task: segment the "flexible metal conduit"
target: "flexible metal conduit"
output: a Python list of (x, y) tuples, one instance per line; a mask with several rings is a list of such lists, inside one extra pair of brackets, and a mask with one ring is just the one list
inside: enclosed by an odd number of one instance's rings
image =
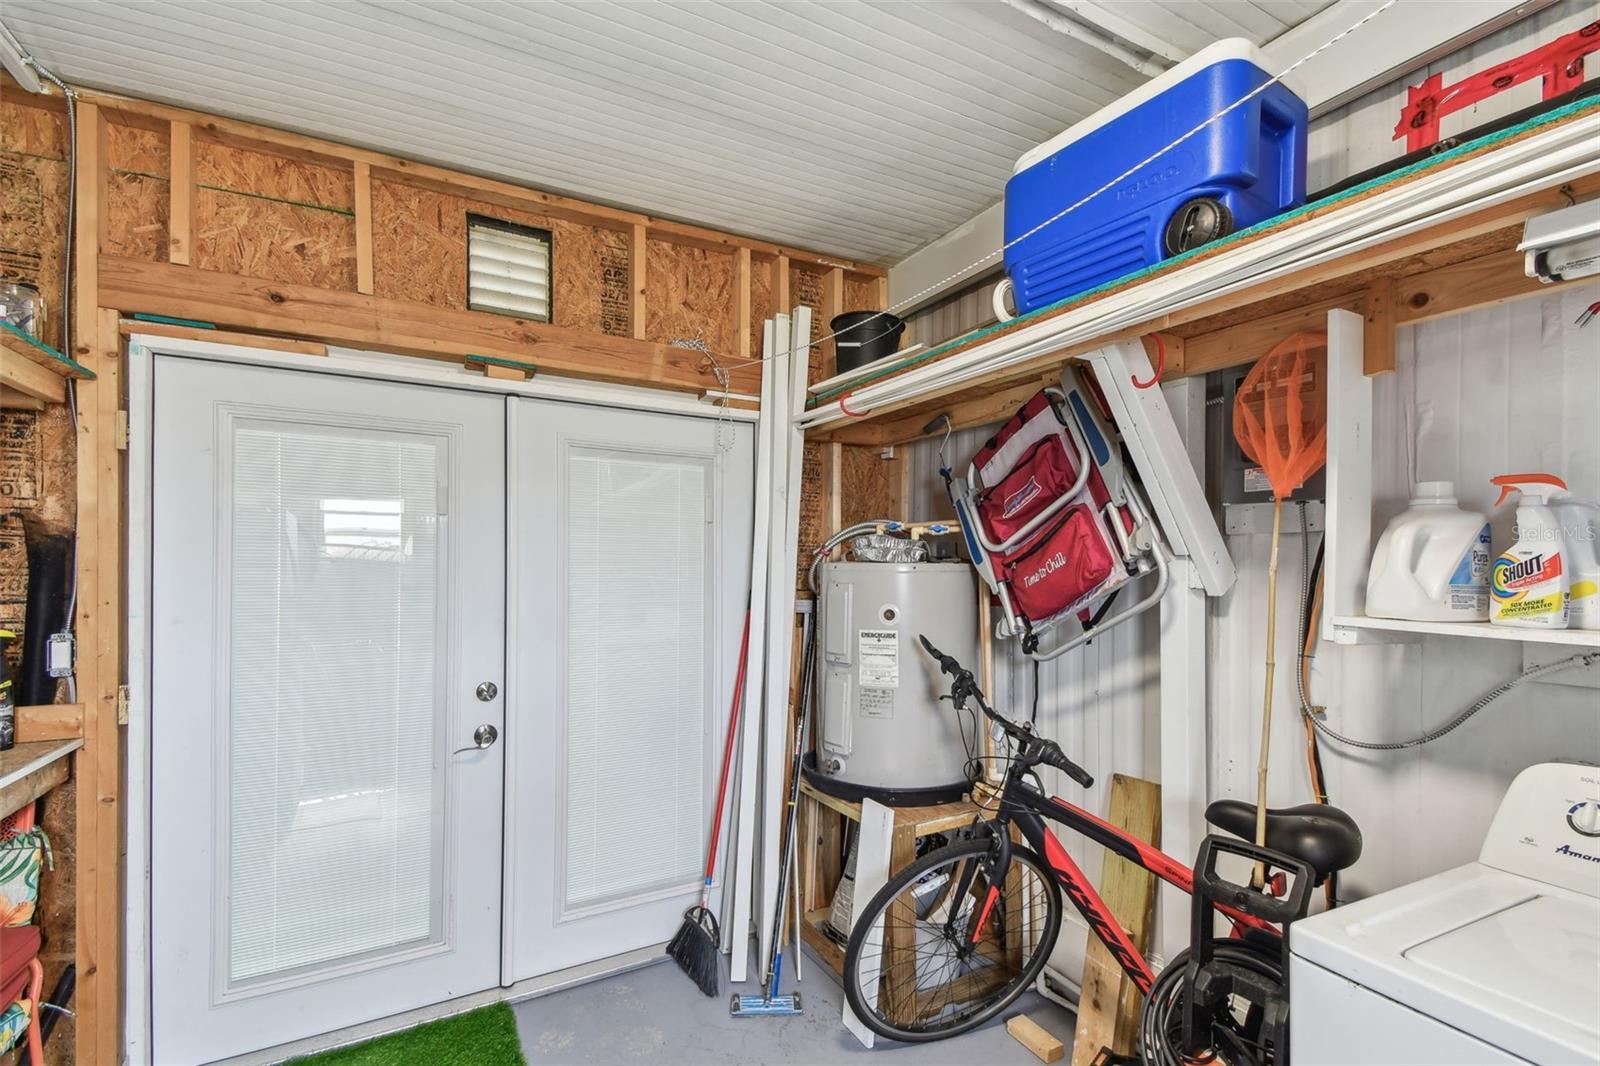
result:
[(808, 587), (814, 595), (818, 592), (817, 579), (821, 564), (840, 544), (853, 537), (881, 531), (893, 533), (917, 531), (921, 534), (940, 536), (953, 534), (961, 528), (954, 520), (938, 520), (915, 522), (891, 519), (875, 519), (854, 524), (835, 533), (821, 546), (815, 550), (808, 572)]

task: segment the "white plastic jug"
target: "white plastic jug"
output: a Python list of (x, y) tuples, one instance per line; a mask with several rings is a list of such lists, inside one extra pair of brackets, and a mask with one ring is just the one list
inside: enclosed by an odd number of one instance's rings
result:
[(1561, 530), (1571, 576), (1568, 626), (1575, 629), (1600, 630), (1600, 506), (1575, 499), (1569, 493), (1559, 492), (1552, 496), (1552, 502)]
[(1408, 509), (1391, 521), (1381, 536), (1373, 555), (1367, 584), (1366, 613), (1371, 617), (1424, 621), (1486, 621), (1489, 615), (1490, 529), (1485, 515), (1459, 508), (1451, 482), (1419, 482)]

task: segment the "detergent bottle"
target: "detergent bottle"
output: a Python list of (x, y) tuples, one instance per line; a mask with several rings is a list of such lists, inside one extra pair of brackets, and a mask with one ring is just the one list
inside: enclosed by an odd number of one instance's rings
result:
[(1490, 622), (1497, 624), (1527, 628), (1562, 629), (1568, 627), (1569, 613), (1570, 572), (1559, 517), (1550, 502), (1554, 494), (1567, 488), (1561, 479), (1546, 473), (1500, 475), (1489, 480), (1502, 490), (1494, 506), (1499, 507), (1515, 491), (1522, 495), (1516, 510), (1515, 543), (1495, 560), (1491, 570)]
[(1569, 628), (1600, 631), (1600, 506), (1575, 499), (1569, 493), (1557, 492), (1552, 498), (1565, 546), (1570, 573)]
[(1367, 616), (1422, 621), (1487, 621), (1489, 614), (1490, 527), (1485, 515), (1459, 508), (1451, 481), (1418, 482), (1408, 509), (1391, 521), (1379, 539), (1372, 560), (1367, 583), (1366, 610)]

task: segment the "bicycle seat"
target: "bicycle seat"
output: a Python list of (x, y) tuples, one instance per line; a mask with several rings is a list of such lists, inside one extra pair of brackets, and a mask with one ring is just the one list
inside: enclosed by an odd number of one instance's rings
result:
[[(1343, 811), (1328, 805), (1309, 803), (1292, 807), (1266, 810), (1265, 847), (1299, 859), (1312, 868), (1316, 884), (1321, 884), (1328, 875), (1354, 865), (1362, 852), (1362, 835), (1355, 821)], [(1255, 805), (1242, 800), (1225, 799), (1212, 802), (1205, 811), (1206, 821), (1217, 828), (1246, 840), (1255, 840)]]

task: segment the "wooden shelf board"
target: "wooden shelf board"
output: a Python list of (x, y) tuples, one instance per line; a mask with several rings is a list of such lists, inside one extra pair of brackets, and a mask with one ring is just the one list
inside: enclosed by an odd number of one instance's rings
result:
[(82, 380), (94, 380), (95, 374), (69, 357), (23, 333), (8, 322), (0, 322), (0, 344), (5, 351), (39, 366), (62, 378), (74, 378)]
[[(1184, 339), (1186, 351), (1168, 370), (1168, 376), (1190, 376), (1251, 361), (1304, 320), (1317, 320), (1331, 307), (1359, 308), (1374, 286), (1393, 287), (1392, 318), (1398, 326), (1549, 291), (1555, 288), (1525, 277), (1516, 247), (1524, 220), (1569, 202), (1556, 186), (1497, 204), (1453, 221), (1158, 315), (1136, 326), (1061, 349), (972, 380), (934, 387), (916, 396), (877, 406), (859, 416), (809, 429), (807, 440), (885, 446), (922, 438), (921, 421), (930, 412), (949, 411), (958, 425), (982, 424), (964, 416), (969, 409), (984, 414), (992, 393), (1002, 384), (1058, 370), (1073, 358), (1110, 343), (1160, 332)], [(1145, 276), (1059, 307), (1043, 316), (976, 337), (960, 338), (935, 351), (934, 363), (998, 340), (1010, 332), (1052, 318), (1069, 316), (1115, 292), (1151, 280)], [(1600, 174), (1590, 174), (1566, 185), (1578, 197), (1600, 193)], [(892, 379), (913, 367), (900, 365), (872, 383)]]
[(844, 949), (824, 931), (823, 924), (831, 912), (831, 908), (824, 907), (808, 911), (803, 915), (801, 925), (801, 936), (803, 941), (822, 962), (827, 965), (838, 975), (842, 977), (844, 970)]
[(1496, 625), (1486, 622), (1426, 622), (1360, 617), (1335, 617), (1332, 623), (1336, 630), (1370, 631), (1403, 635), (1430, 635), (1510, 641), (1525, 643), (1600, 649), (1600, 630), (1539, 630)]
[(0, 754), (0, 817), (4, 817), (25, 806), (66, 780), (69, 768), (63, 758), (83, 745), (81, 737), (67, 740), (20, 743)]
[[(937, 832), (948, 832), (969, 825), (981, 812), (977, 806), (964, 799), (955, 802), (937, 805), (916, 807), (902, 807), (894, 809), (896, 828), (903, 828), (909, 826), (918, 837)], [(834, 811), (853, 821), (859, 821), (861, 816), (861, 804), (840, 799), (829, 795), (816, 788), (803, 777), (799, 791), (824, 807)]]

